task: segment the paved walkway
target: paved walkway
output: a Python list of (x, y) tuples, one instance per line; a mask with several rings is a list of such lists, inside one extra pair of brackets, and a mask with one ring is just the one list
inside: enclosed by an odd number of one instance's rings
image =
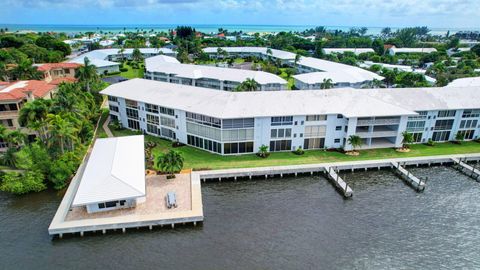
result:
[(110, 137), (114, 137), (113, 133), (111, 131), (108, 126), (110, 122), (110, 117), (109, 115), (103, 124), (102, 127), (109, 138)]

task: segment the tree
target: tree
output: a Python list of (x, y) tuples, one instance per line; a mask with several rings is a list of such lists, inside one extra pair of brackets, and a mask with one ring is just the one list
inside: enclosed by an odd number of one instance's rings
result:
[(16, 168), (17, 160), (16, 156), (17, 150), (18, 149), (11, 147), (13, 148), (8, 148), (6, 152), (4, 152), (1, 158), (1, 163), (6, 166), (14, 168), (15, 166)]
[(380, 39), (376, 38), (372, 43), (372, 49), (379, 55), (383, 55), (385, 51), (384, 50), (384, 42)]
[(480, 57), (480, 44), (478, 44), (476, 45), (471, 48), (471, 52), (475, 53), (477, 56), (478, 57)]
[(392, 31), (390, 27), (386, 27), (382, 29), (381, 32), (382, 36), (385, 38), (390, 36)]
[(138, 48), (134, 48), (132, 53), (132, 57), (133, 61), (139, 62), (143, 61), (143, 56), (139, 49)]
[(269, 48), (267, 48), (266, 52), (268, 60), (270, 61), (273, 54), (272, 50)]
[(465, 137), (465, 133), (463, 132), (457, 132), (455, 136), (455, 141), (460, 144), (461, 144), (461, 143), (464, 139)]
[(236, 91), (257, 91), (260, 86), (260, 84), (253, 79), (251, 78), (247, 78), (247, 79), (236, 87)]
[(51, 100), (39, 99), (35, 99), (34, 101), (28, 102), (21, 108), (18, 119), (19, 123), (22, 127), (26, 127), (38, 132), (41, 140), (45, 143), (46, 141), (46, 133), (47, 131), (45, 125), (45, 120), (49, 111), (51, 104)]
[(217, 50), (217, 56), (218, 60), (221, 56), (221, 58), (225, 58), (228, 57), (228, 52), (222, 48), (220, 47), (218, 47)]
[(14, 80), (36, 80), (41, 79), (41, 74), (36, 68), (32, 66), (32, 62), (29, 60), (27, 60), (20, 62), (11, 72)]
[(180, 172), (183, 167), (184, 163), (184, 159), (182, 155), (178, 152), (173, 150), (170, 150), (169, 152), (163, 155), (158, 156), (157, 159), (157, 167), (163, 172), (165, 172), (173, 176), (174, 176), (174, 173)]
[(72, 122), (65, 119), (65, 115), (61, 116), (61, 115), (48, 114), (47, 117), (48, 129), (51, 136), (49, 144), (59, 144), (61, 154), (65, 154), (65, 146), (71, 146), (68, 148), (73, 149), (73, 141), (77, 139), (76, 135), (77, 129), (73, 126)]
[(356, 135), (350, 135), (348, 139), (348, 144), (350, 144), (352, 146), (353, 152), (356, 152), (356, 149), (362, 146), (363, 142), (360, 136)]
[(408, 132), (409, 131), (405, 131), (401, 133), (403, 138), (402, 141), (403, 146), (401, 146), (405, 149), (408, 149), (409, 147), (408, 145), (413, 143), (414, 139), (413, 138), (413, 134)]
[(18, 172), (6, 172), (3, 177), (3, 181), (0, 186), (0, 190), (11, 193), (19, 195), (24, 194), (31, 192), (38, 192), (46, 189), (46, 185), (43, 182), (44, 176), (40, 172), (34, 171), (28, 171), (22, 174)]
[(86, 57), (85, 56), (83, 66), (79, 67), (75, 76), (79, 81), (81, 83), (83, 83), (86, 87), (87, 92), (90, 92), (90, 86), (93, 82), (97, 81), (99, 77), (98, 76), (95, 65), (90, 64), (90, 60)]
[(122, 57), (121, 58), (122, 63), (125, 59), (125, 54), (124, 56), (125, 48), (123, 47), (121, 47), (119, 51), (118, 50), (118, 54)]
[(300, 61), (301, 57), (301, 55), (300, 54), (296, 54), (295, 56), (294, 63), (294, 67), (296, 68), (299, 61)]
[(320, 88), (323, 89), (330, 89), (334, 87), (334, 85), (332, 79), (328, 78), (329, 79), (325, 78), (324, 78), (321, 84), (320, 83)]
[(268, 157), (269, 153), (268, 152), (269, 149), (268, 146), (264, 145), (261, 145), (259, 148), (259, 150), (257, 154), (260, 157), (264, 158)]

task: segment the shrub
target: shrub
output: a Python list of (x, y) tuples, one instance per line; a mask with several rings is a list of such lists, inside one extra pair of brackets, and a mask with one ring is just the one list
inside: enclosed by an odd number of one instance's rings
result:
[(3, 181), (0, 186), (0, 190), (11, 193), (19, 195), (24, 194), (31, 192), (38, 192), (46, 189), (46, 185), (43, 183), (44, 177), (39, 171), (28, 171), (23, 174), (16, 172), (6, 172), (3, 177)]
[(268, 147), (269, 146), (263, 145), (259, 147), (259, 151), (257, 152), (257, 156), (261, 157), (262, 158), (266, 158), (271, 154), (268, 151)]
[(117, 75), (121, 73), (120, 71), (116, 71), (114, 72), (106, 73), (107, 76)]
[(301, 148), (303, 147), (299, 147), (294, 151), (293, 152), (294, 154), (298, 155), (302, 155), (306, 152)]
[(119, 70), (121, 71), (119, 72), (127, 72), (128, 70), (128, 68), (121, 67)]
[(435, 144), (435, 142), (431, 139), (430, 138), (426, 144), (426, 145), (430, 146), (434, 146)]

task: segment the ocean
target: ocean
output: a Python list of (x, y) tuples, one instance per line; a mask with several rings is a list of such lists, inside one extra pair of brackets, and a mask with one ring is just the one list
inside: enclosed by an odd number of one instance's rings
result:
[[(161, 31), (167, 31), (175, 28), (178, 24), (150, 24), (128, 25), (82, 25), (60, 24), (0, 24), (0, 28), (8, 28), (9, 31), (24, 31), (47, 32), (61, 32), (70, 33), (93, 32), (99, 32), (99, 31), (116, 33), (126, 31), (150, 31), (152, 30), (156, 32)], [(198, 31), (206, 33), (216, 33), (219, 28), (223, 28), (232, 31), (242, 31), (246, 33), (256, 32), (263, 33), (277, 33), (283, 31), (301, 31), (316, 27), (316, 25), (247, 25), (227, 24), (223, 25), (211, 24), (189, 24)], [(453, 33), (460, 31), (479, 31), (480, 28), (431, 28), (431, 34), (438, 35), (444, 35), (449, 31)], [(329, 30), (338, 30), (347, 31), (353, 27), (362, 27), (360, 26), (324, 26)], [(383, 27), (368, 27), (368, 34), (375, 35), (380, 33)], [(401, 27), (391, 27), (393, 31)]]

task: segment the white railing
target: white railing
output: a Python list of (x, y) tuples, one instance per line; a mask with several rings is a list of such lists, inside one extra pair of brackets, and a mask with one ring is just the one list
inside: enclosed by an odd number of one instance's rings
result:
[(398, 124), (400, 123), (400, 119), (396, 118), (391, 118), (393, 119), (385, 119), (367, 120), (358, 120), (357, 122), (357, 126), (368, 125), (391, 125)]
[(356, 135), (360, 136), (361, 138), (365, 138), (382, 137), (396, 137), (397, 135), (397, 131), (376, 131), (372, 132), (357, 132)]

